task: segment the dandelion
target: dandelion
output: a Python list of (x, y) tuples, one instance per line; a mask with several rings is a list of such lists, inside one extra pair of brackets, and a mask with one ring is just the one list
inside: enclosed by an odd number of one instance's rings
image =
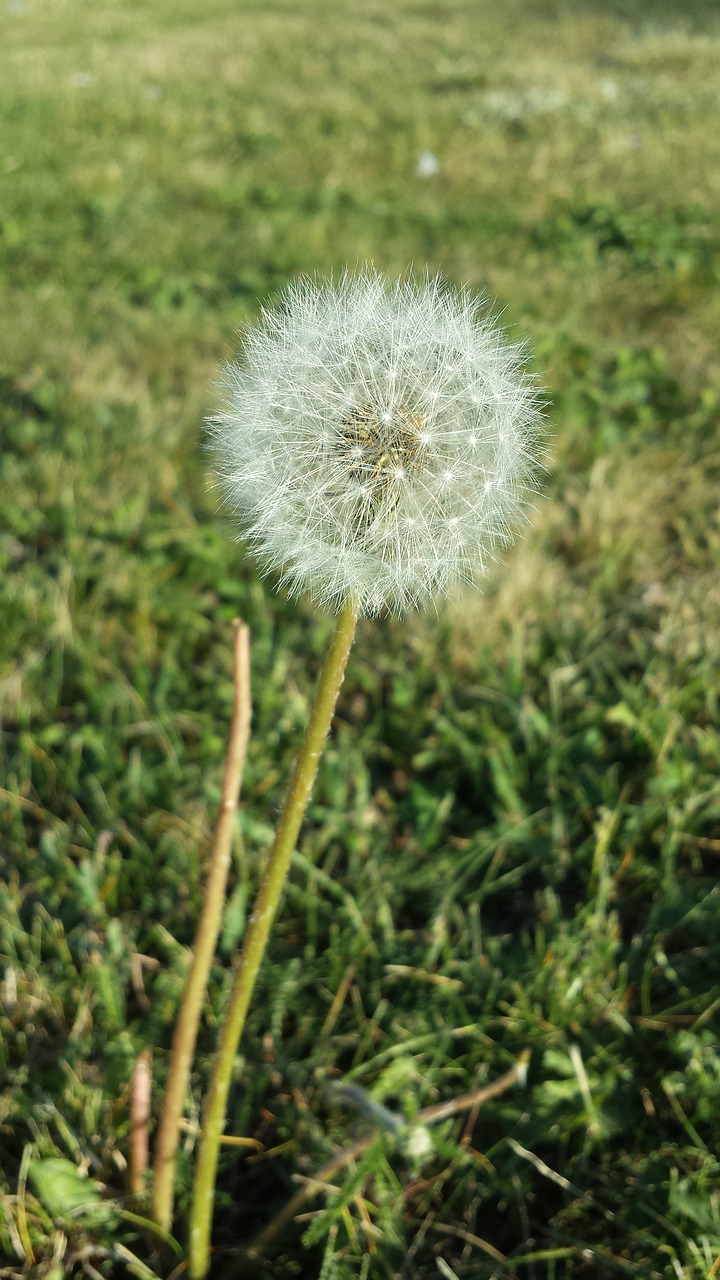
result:
[(211, 422), (212, 442), (227, 502), (265, 570), (276, 570), (292, 595), (306, 591), (336, 611), (351, 601), (359, 614), (403, 613), (448, 592), (454, 580), (472, 581), (482, 571), (524, 516), (537, 467), (539, 412), (537, 391), (524, 371), (523, 347), (507, 342), (493, 321), (478, 316), (477, 301), (469, 291), (455, 292), (437, 279), (391, 282), (372, 269), (333, 285), (302, 280), (289, 288), (279, 309), (268, 311), (247, 338), (243, 363), (225, 367), (226, 408)]
[[(337, 613), (335, 630), (240, 955), (205, 1102), (190, 1221), (189, 1277), (199, 1280), (207, 1274), (214, 1185), (228, 1093), (240, 1035), (333, 714), (359, 615), (406, 612), (449, 592), (453, 582), (474, 580), (525, 516), (537, 469), (540, 414), (537, 391), (525, 371), (523, 347), (509, 343), (493, 321), (481, 317), (470, 291), (453, 291), (438, 279), (393, 282), (369, 268), (336, 284), (297, 282), (247, 336), (243, 363), (225, 368), (226, 406), (211, 422), (212, 443), (227, 502), (265, 571), (276, 571), (292, 595), (306, 591)], [(161, 1168), (159, 1225), (168, 1226), (172, 1199), (165, 1193), (174, 1170), (174, 1155)]]

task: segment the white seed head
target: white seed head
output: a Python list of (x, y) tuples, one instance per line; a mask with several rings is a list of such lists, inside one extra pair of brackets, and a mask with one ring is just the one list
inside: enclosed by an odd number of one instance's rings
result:
[(370, 267), (331, 284), (299, 279), (247, 335), (242, 363), (224, 367), (225, 410), (210, 421), (212, 444), (226, 499), (264, 570), (277, 570), (292, 594), (308, 591), (319, 601), (336, 609), (351, 601), (361, 613), (404, 612), (448, 591), (454, 580), (473, 580), (524, 516), (538, 467), (541, 417), (537, 388), (524, 370), (524, 349), (506, 341), (493, 320), (478, 316), (478, 301), (468, 290), (454, 291), (437, 278), (391, 281)]

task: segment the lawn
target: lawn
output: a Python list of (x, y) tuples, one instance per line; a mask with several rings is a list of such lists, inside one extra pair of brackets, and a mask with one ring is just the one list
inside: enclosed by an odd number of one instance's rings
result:
[[(480, 584), (427, 615), (362, 623), (237, 1065), (226, 1132), (254, 1143), (224, 1147), (217, 1194), (212, 1275), (342, 1280), (605, 1280), (701, 1280), (720, 1275), (720, 715), (720, 12), (715, 1), (472, 0), (206, 0), (6, 0), (0, 24), (0, 617), (0, 957), (0, 1278), (180, 1277), (200, 1108), (235, 958), (331, 632), (332, 619), (262, 582), (222, 510), (201, 441), (218, 369), (262, 304), (298, 272), (325, 275), (368, 259), (393, 275), (426, 268), (483, 293), (514, 339), (528, 339), (548, 403), (547, 477), (528, 532)], [(187, 1102), (173, 1248), (162, 1253), (128, 1184), (131, 1071), (150, 1050), (156, 1117), (217, 810), (230, 709), (232, 618), (252, 629), (253, 729), (227, 907)], [(406, 1118), (499, 1080), (528, 1052), (527, 1081), (433, 1125), (423, 1154), (376, 1122), (382, 1105)], [(311, 1180), (339, 1151), (370, 1139), (324, 1186)], [(282, 1231), (275, 1217), (303, 1186), (308, 1199)], [(269, 1223), (274, 1234), (251, 1264), (242, 1252)]]

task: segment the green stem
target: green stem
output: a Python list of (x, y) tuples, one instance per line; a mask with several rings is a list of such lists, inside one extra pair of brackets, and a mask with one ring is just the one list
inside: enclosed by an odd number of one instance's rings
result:
[(250, 732), (250, 713), (249, 632), (245, 625), (236, 620), (234, 643), (234, 707), (225, 766), (220, 812), (193, 949), (192, 959), (175, 1028), (161, 1115), (156, 1141), (152, 1211), (153, 1220), (167, 1233), (172, 1225), (176, 1161), (181, 1119), (206, 988), (221, 922), (235, 826), (237, 801)]
[(332, 642), (317, 690), (310, 718), (244, 941), (214, 1062), (205, 1105), (190, 1217), (189, 1277), (193, 1280), (202, 1280), (209, 1267), (209, 1247), (216, 1172), (234, 1061), (252, 993), (316, 774), (320, 757), (330, 726), (355, 631), (357, 611), (348, 603), (338, 617)]

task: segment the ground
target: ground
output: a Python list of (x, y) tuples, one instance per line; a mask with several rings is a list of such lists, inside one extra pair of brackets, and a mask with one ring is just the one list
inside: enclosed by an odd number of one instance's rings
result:
[(0, 61), (1, 518), (2, 902), (2, 1277), (167, 1275), (127, 1184), (130, 1073), (140, 1053), (151, 1049), (156, 1114), (217, 805), (229, 711), (231, 619), (241, 614), (251, 625), (254, 721), (228, 908), (188, 1103), (175, 1233), (183, 1250), (197, 1120), (232, 964), (329, 637), (332, 620), (262, 584), (219, 504), (201, 441), (219, 363), (239, 349), (243, 324), (296, 272), (326, 274), (368, 259), (393, 274), (427, 267), (484, 294), (514, 339), (527, 339), (548, 401), (548, 470), (530, 529), (483, 583), (427, 616), (363, 622), (239, 1060), (227, 1131), (262, 1143), (261, 1152), (229, 1146), (221, 1162), (212, 1275), (237, 1275), (241, 1249), (335, 1152), (375, 1132), (366, 1114), (328, 1094), (328, 1080), (354, 1084), (405, 1117), (494, 1081), (530, 1050), (527, 1084), (432, 1128), (433, 1149), (422, 1161), (383, 1135), (271, 1243), (259, 1275), (547, 1280), (610, 1275), (695, 1280), (720, 1274), (718, 1010), (720, 802), (719, 654), (720, 15), (714, 2), (416, 0), (328, 2), (6, 0)]

